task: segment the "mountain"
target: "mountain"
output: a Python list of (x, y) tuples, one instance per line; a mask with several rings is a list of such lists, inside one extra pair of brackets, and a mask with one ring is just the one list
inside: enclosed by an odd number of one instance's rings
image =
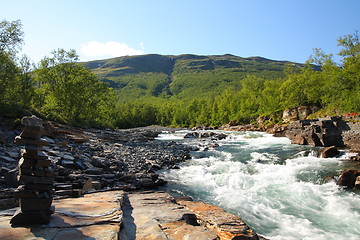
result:
[(269, 79), (279, 78), (284, 76), (284, 69), (289, 66), (296, 69), (302, 67), (302, 64), (285, 61), (280, 61), (272, 60), (260, 57), (254, 57), (244, 58), (228, 54), (222, 55), (214, 55), (206, 56), (187, 54), (174, 56), (168, 55), (148, 54), (150, 55), (129, 56), (86, 62), (82, 63), (94, 72), (102, 81), (106, 82), (117, 91), (121, 99), (130, 100), (143, 97), (180, 98), (189, 98), (213, 95), (216, 95), (227, 89), (231, 88), (236, 89), (240, 87), (241, 80), (249, 74), (254, 74)]

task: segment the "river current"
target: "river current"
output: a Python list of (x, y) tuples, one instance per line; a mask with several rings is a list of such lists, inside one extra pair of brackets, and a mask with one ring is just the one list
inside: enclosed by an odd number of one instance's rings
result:
[[(219, 146), (214, 148), (201, 147), (199, 151), (191, 152), (192, 158), (181, 164), (179, 169), (174, 169), (161, 172), (161, 177), (168, 181), (167, 191), (174, 195), (186, 195), (205, 202), (222, 207), (227, 211), (239, 216), (254, 230), (259, 234), (272, 240), (313, 239), (319, 240), (340, 239), (360, 239), (360, 191), (347, 190), (337, 186), (334, 178), (344, 169), (354, 167), (347, 161), (348, 155), (345, 151), (337, 158), (317, 158), (319, 148), (291, 144), (287, 138), (277, 137), (261, 132), (223, 132), (229, 135), (226, 139), (218, 141)], [(200, 139), (183, 140), (186, 131), (172, 133), (162, 133), (158, 139), (168, 141), (172, 140), (179, 141), (192, 145), (205, 144)]]

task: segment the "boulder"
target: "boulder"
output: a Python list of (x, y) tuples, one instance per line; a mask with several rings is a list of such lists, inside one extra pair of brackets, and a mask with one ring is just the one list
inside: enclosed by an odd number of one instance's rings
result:
[(284, 110), (282, 118), (284, 123), (290, 123), (299, 120), (303, 120), (307, 118), (310, 114), (314, 113), (320, 109), (319, 107), (315, 106), (301, 106), (297, 107)]
[(337, 185), (344, 186), (348, 188), (353, 188), (355, 187), (355, 183), (357, 179), (360, 175), (360, 170), (352, 169), (350, 170), (346, 170), (342, 172), (341, 173), (339, 178), (337, 182)]
[(287, 126), (285, 125), (275, 125), (271, 127), (269, 127), (266, 129), (266, 133), (272, 134), (276, 137), (285, 137), (285, 133), (287, 129)]
[(226, 138), (227, 136), (227, 135), (223, 133), (207, 132), (193, 132), (185, 134), (184, 138), (210, 138), (216, 140), (221, 140)]
[(336, 126), (340, 126), (342, 121), (340, 118), (333, 117), (329, 118), (318, 119), (308, 120), (304, 120), (296, 121), (288, 125), (285, 135), (290, 139), (293, 144), (296, 144), (329, 147), (330, 146), (343, 147), (344, 143), (342, 139), (342, 131)]
[(346, 146), (350, 148), (355, 151), (360, 152), (360, 123), (359, 121), (357, 122), (346, 122), (348, 127), (347, 129), (344, 129), (342, 134), (343, 140)]
[(292, 108), (284, 110), (282, 118), (285, 123), (293, 122), (299, 120), (298, 117), (298, 113), (297, 108)]
[(43, 120), (39, 118), (34, 115), (27, 117), (23, 117), (21, 121), (22, 124), (26, 126), (38, 126), (42, 127), (43, 125)]
[(358, 154), (355, 156), (351, 156), (350, 159), (352, 161), (360, 161), (360, 155)]
[(321, 157), (326, 158), (330, 158), (335, 157), (340, 154), (339, 150), (334, 146), (330, 146), (332, 147), (327, 147), (321, 150)]
[(184, 137), (185, 138), (198, 138), (199, 136), (200, 135), (196, 132), (192, 132), (190, 133), (186, 133)]

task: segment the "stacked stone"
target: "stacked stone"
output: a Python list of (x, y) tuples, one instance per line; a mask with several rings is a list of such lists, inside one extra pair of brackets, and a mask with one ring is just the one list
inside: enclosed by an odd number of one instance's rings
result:
[(47, 155), (41, 151), (42, 146), (49, 144), (45, 139), (41, 138), (44, 132), (43, 121), (35, 116), (30, 117), (24, 117), (21, 122), (25, 127), (21, 134), (15, 138), (15, 143), (26, 146), (21, 151), (21, 159), (19, 160), (18, 167), (19, 171), (18, 178), (20, 185), (15, 192), (15, 198), (19, 199), (20, 207), (11, 220), (12, 225), (47, 224), (50, 220), (50, 215), (54, 213), (54, 206), (51, 205), (54, 193), (53, 187), (55, 175), (51, 167), (51, 160), (48, 160)]

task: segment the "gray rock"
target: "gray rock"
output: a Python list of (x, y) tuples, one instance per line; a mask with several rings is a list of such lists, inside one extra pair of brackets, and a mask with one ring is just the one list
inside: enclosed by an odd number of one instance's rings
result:
[(21, 121), (22, 124), (26, 126), (38, 126), (42, 127), (43, 125), (43, 120), (39, 118), (34, 115), (33, 115), (29, 117), (23, 117)]
[(67, 153), (68, 154), (63, 155), (62, 159), (63, 157), (63, 160), (70, 161), (74, 161), (75, 159), (71, 154)]
[(10, 157), (14, 159), (19, 159), (20, 155), (20, 153), (18, 152), (6, 152), (6, 154)]
[(17, 163), (17, 160), (11, 157), (4, 156), (0, 156), (0, 160), (8, 163)]

